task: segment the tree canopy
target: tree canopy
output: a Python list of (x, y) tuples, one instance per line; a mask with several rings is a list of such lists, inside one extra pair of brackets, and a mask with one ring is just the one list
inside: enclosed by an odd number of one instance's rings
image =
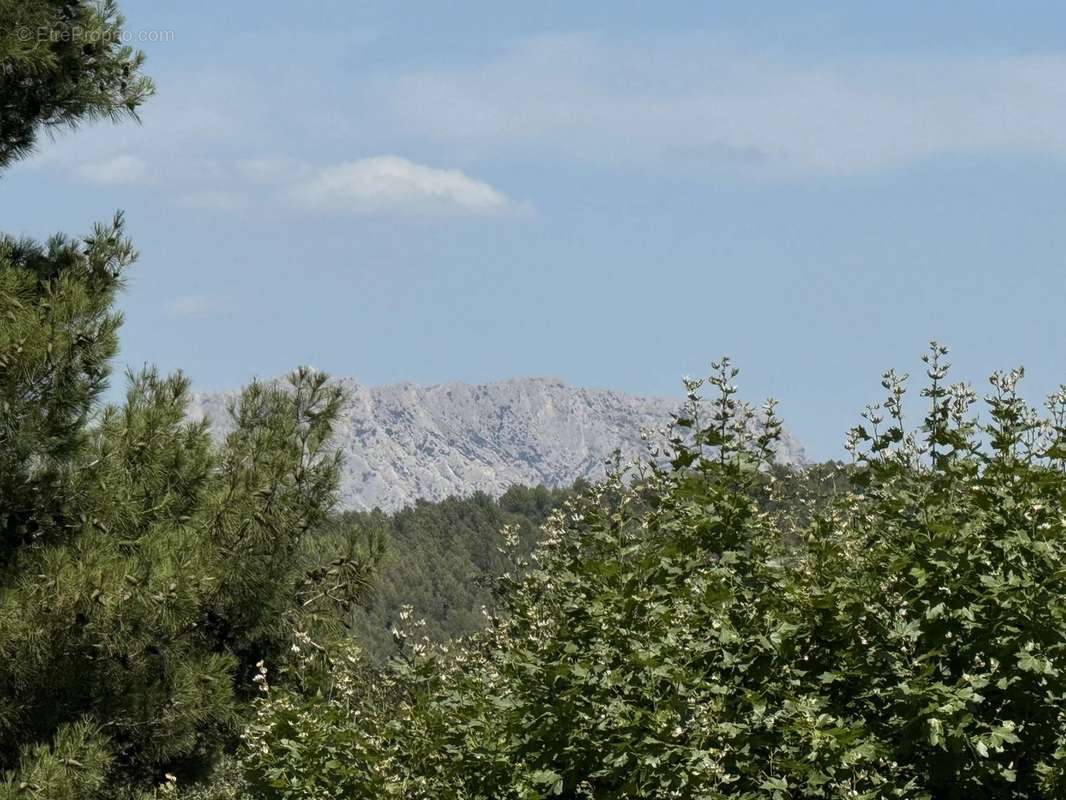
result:
[(113, 0), (0, 0), (0, 170), (31, 152), (42, 131), (61, 126), (71, 126), (101, 118), (117, 119), (136, 115), (138, 108), (154, 92), (151, 80), (141, 73), (144, 55), (124, 44), (123, 21)]
[[(380, 544), (341, 526), (326, 540), (307, 536), (323, 524), (334, 497), (339, 462), (330, 445), (332, 426), (344, 397), (322, 374), (301, 368), (285, 384), (252, 384), (233, 406), (235, 429), (220, 445), (213, 442), (205, 425), (187, 420), (188, 378), (148, 369), (128, 376), (124, 402), (104, 404), (122, 318), (113, 305), (136, 255), (119, 216), (82, 239), (57, 234), (45, 244), (0, 234), (0, 799), (62, 800), (125, 797), (200, 776), (234, 742), (248, 711), (257, 661), (277, 659), (303, 630), (328, 637), (365, 594)], [(0, 0), (0, 168), (27, 154), (43, 129), (134, 113), (152, 86), (139, 72), (142, 56), (121, 44), (121, 20), (112, 3)]]
[(828, 500), (807, 497), (765, 462), (777, 425), (769, 407), (759, 436), (747, 435), (749, 411), (734, 398), (733, 371), (724, 361), (709, 380), (717, 396), (712, 419), (682, 413), (668, 442), (670, 466), (646, 465), (630, 485), (617, 477), (574, 499), (548, 522), (530, 569), (505, 579), (503, 604), (488, 630), (462, 642), (435, 647), (411, 618), (400, 632), (406, 653), (375, 681), (344, 653), (325, 659), (310, 650), (303, 664), (261, 674), (266, 687), (242, 762), (250, 796), (280, 799), (309, 797), (504, 798), (1055, 798), (1066, 792), (1064, 698), (1066, 694), (1066, 390), (1051, 397), (1042, 416), (1017, 393), (1021, 371), (993, 374), (983, 419), (970, 386), (946, 384), (945, 349), (935, 344), (926, 360), (928, 413), (919, 428), (909, 432), (903, 422), (904, 379), (890, 372), (883, 377), (889, 396), (848, 435), (856, 459), (849, 487)]

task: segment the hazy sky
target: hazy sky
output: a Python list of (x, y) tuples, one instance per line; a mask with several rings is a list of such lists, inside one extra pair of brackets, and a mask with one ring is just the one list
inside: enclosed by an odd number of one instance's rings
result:
[(504, 2), (287, 2), (124, 0), (129, 30), (142, 44), (160, 91), (143, 112), (143, 124), (97, 125), (43, 143), (36, 158), (11, 170), (0, 182), (0, 219), (5, 230), (40, 236), (59, 230), (80, 234), (121, 207), (141, 254), (124, 301), (123, 363), (185, 369), (202, 388), (230, 387), (304, 363), (371, 383), (477, 381), (532, 374), (640, 393), (676, 393), (681, 374), (701, 374), (713, 358), (729, 352), (744, 370), (739, 381), (745, 397), (777, 396), (788, 425), (815, 457), (840, 455), (843, 435), (865, 403), (879, 400), (882, 369), (918, 372), (925, 342), (935, 337), (951, 345), (958, 374), (982, 388), (988, 371), (1024, 363), (1033, 397), (1066, 379), (1066, 11), (1061, 3), (770, 3)]

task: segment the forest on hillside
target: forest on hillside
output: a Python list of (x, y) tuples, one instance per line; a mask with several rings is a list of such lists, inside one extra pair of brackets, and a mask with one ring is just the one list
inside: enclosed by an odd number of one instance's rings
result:
[[(120, 214), (80, 237), (58, 234), (44, 242), (0, 234), (0, 800), (321, 800), (343, 798), (426, 800), (865, 798), (1066, 798), (1066, 386), (1035, 408), (1023, 397), (1021, 368), (995, 372), (981, 392), (952, 376), (947, 348), (934, 341), (921, 359), (919, 389), (894, 370), (881, 374), (882, 400), (844, 429), (851, 463), (792, 468), (774, 462), (782, 427), (774, 400), (753, 407), (738, 395), (738, 370), (727, 357), (713, 362), (705, 379), (684, 378), (685, 404), (649, 441), (649, 456), (567, 490), (515, 487), (498, 499), (480, 495), (415, 505), (392, 514), (336, 512), (340, 459), (332, 440), (345, 393), (321, 371), (298, 367), (284, 384), (252, 382), (231, 404), (232, 427), (220, 443), (188, 415), (190, 378), (148, 367), (124, 377), (125, 396), (107, 401), (123, 323), (117, 304), (137, 255)], [(133, 116), (155, 91), (138, 52), (125, 45), (116, 4), (89, 0), (0, 0), (0, 171), (29, 156), (58, 127)], [(903, 415), (910, 396), (923, 411), (913, 424)]]
[(380, 512), (341, 512), (324, 525), (320, 535), (330, 536), (353, 527), (383, 537), (386, 547), (367, 600), (353, 612), (352, 633), (368, 657), (381, 664), (397, 649), (392, 630), (400, 625), (405, 606), (425, 621), (424, 634), (437, 643), (475, 633), (486, 625), (488, 613), (496, 607), (495, 583), (512, 565), (504, 544), (504, 530), (513, 531), (522, 553), (532, 552), (540, 528), (569, 495), (569, 491), (514, 486), (497, 500), (481, 492), (466, 498), (451, 498), (438, 502), (423, 502), (391, 514)]

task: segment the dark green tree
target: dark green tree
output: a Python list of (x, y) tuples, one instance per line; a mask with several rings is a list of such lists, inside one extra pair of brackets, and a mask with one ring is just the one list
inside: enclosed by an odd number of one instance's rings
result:
[(122, 43), (122, 19), (113, 0), (0, 0), (0, 170), (32, 150), (42, 130), (103, 118), (118, 119), (136, 114), (138, 108), (154, 89), (150, 80), (140, 73), (143, 55)]
[[(301, 368), (286, 382), (250, 385), (233, 406), (234, 429), (221, 444), (213, 442), (205, 425), (187, 420), (188, 380), (180, 374), (165, 377), (150, 369), (129, 377), (125, 402), (103, 405), (121, 320), (113, 305), (135, 255), (119, 217), (82, 240), (58, 235), (45, 244), (0, 235), (0, 799), (83, 800), (126, 797), (165, 781), (168, 772), (190, 780), (203, 773), (232, 741), (249, 704), (256, 661), (280, 658), (305, 631), (329, 639), (365, 592), (378, 546), (342, 527), (326, 542), (313, 541), (307, 533), (322, 525), (337, 487), (338, 458), (329, 445), (332, 426), (344, 397), (320, 374)], [(42, 130), (99, 118), (131, 116), (152, 87), (139, 72), (142, 56), (121, 45), (121, 21), (112, 3), (0, 0), (0, 168), (27, 154)]]

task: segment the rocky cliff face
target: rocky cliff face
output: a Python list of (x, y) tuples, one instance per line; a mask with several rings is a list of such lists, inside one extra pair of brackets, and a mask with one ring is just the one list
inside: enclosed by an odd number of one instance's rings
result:
[[(435, 500), (482, 491), (498, 496), (513, 484), (564, 486), (579, 478), (597, 479), (603, 476), (605, 460), (618, 448), (626, 461), (647, 454), (640, 430), (661, 428), (681, 405), (680, 398), (640, 397), (607, 390), (572, 387), (553, 379), (527, 378), (482, 385), (452, 383), (425, 387), (407, 383), (367, 388), (351, 379), (340, 379), (351, 400), (338, 425), (337, 443), (346, 456), (339, 500), (343, 508), (396, 510), (419, 499)], [(235, 393), (196, 394), (190, 414), (197, 418), (209, 417), (217, 434), (224, 434), (230, 423), (225, 409)], [(779, 459), (788, 464), (804, 461), (803, 450), (787, 433), (779, 450)]]

